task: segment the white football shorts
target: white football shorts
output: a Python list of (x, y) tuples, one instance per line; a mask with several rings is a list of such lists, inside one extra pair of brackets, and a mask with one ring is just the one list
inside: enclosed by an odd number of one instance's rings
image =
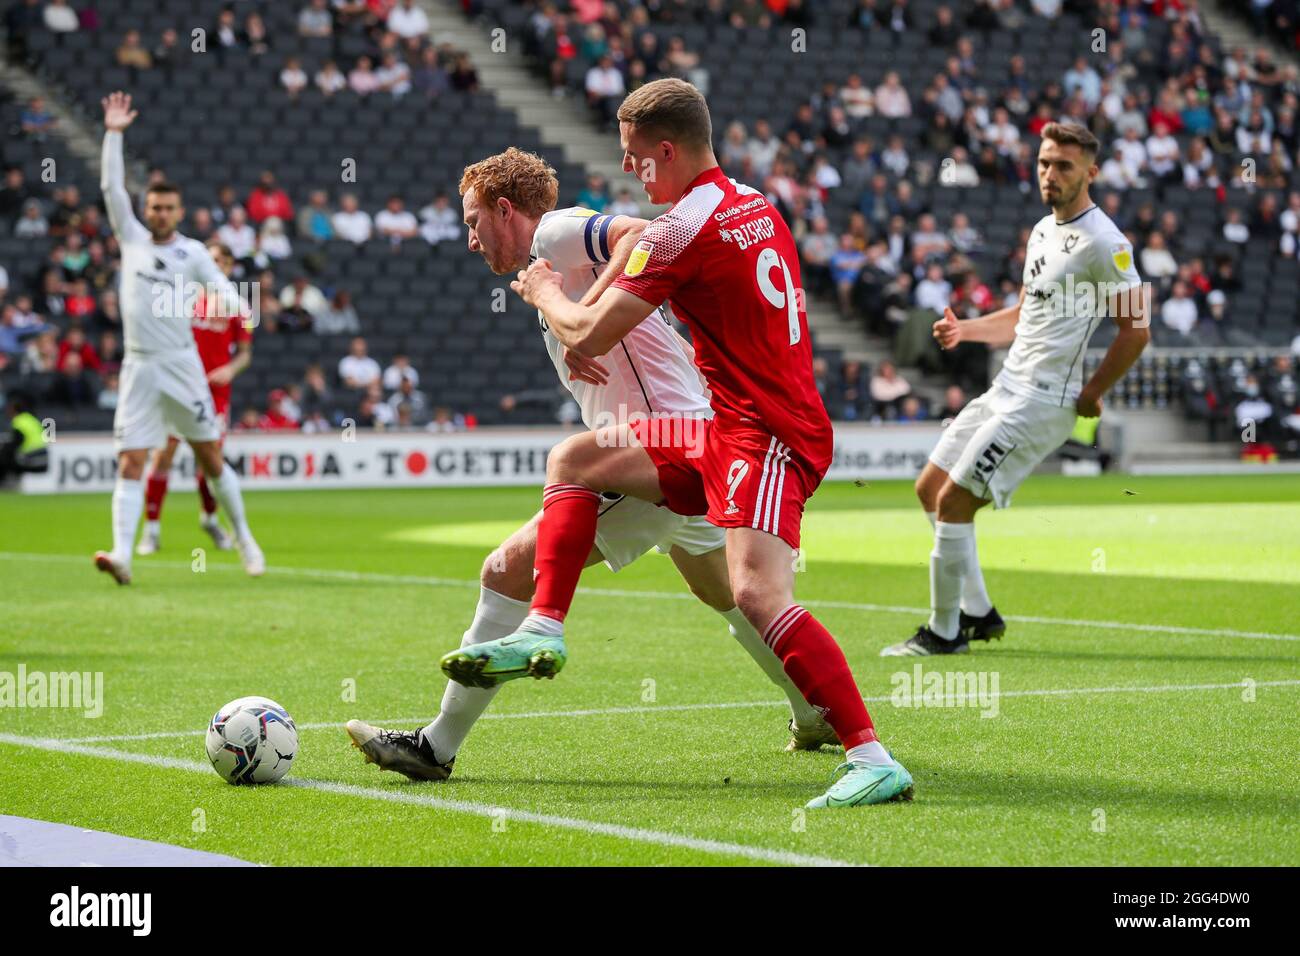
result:
[(995, 384), (990, 390), (970, 402), (945, 430), (929, 460), (949, 474), (953, 481), (981, 499), (992, 500), (997, 508), (1009, 507), (1013, 493), (1035, 468), (1066, 441), (1074, 427), (1077, 415), (1073, 405), (1061, 407), (1019, 396)]
[(221, 439), (221, 430), (208, 381), (196, 350), (149, 354), (129, 352), (124, 359), (119, 376), (119, 396), (114, 421), (114, 450), (150, 449), (162, 446), (170, 433), (191, 441), (215, 441)]
[(711, 524), (702, 516), (683, 516), (636, 498), (626, 496), (613, 501), (602, 501), (597, 521), (596, 544), (610, 570), (617, 572), (654, 548), (667, 555), (674, 545), (693, 555), (708, 553), (725, 545), (725, 530)]

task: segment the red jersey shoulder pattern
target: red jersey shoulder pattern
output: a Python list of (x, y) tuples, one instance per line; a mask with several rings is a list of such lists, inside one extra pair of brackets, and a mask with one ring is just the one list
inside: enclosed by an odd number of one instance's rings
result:
[(753, 430), (775, 437), (820, 476), (830, 466), (833, 444), (832, 428), (814, 381), (811, 344), (801, 285), (797, 247), (786, 223), (761, 192), (728, 179), (716, 166), (697, 177), (674, 206), (647, 226), (615, 286), (654, 304), (666, 299), (691, 331), (698, 366), (712, 390), (712, 405), (722, 428)]

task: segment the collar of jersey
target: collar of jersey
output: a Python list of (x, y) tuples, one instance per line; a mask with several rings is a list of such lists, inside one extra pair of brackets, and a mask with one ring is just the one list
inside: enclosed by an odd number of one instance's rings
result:
[(1089, 207), (1070, 219), (1063, 222), (1054, 220), (1054, 223), (1059, 226), (1066, 225), (1076, 221), (1095, 209), (1098, 208), (1095, 203)]
[(682, 194), (683, 197), (699, 186), (709, 182), (721, 182), (726, 180), (726, 176), (721, 167), (716, 165), (702, 172), (688, 184)]

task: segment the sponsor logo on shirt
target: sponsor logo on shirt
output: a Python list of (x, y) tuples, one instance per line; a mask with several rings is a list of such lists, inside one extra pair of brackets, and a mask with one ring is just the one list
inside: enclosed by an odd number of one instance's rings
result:
[(654, 248), (654, 242), (641, 240), (634, 248), (624, 269), (624, 274), (631, 277), (639, 275), (644, 269)]

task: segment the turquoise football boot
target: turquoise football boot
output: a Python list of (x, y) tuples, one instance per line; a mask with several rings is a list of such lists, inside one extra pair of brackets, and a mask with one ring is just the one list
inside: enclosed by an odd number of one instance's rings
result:
[(833, 775), (831, 784), (827, 792), (806, 804), (807, 809), (853, 807), (900, 800), (909, 801), (913, 799), (914, 790), (912, 777), (900, 763), (894, 761), (892, 765), (886, 766), (847, 762), (839, 766)]
[(440, 662), (441, 669), (446, 676), (463, 686), (489, 688), (526, 676), (553, 679), (560, 671), (568, 659), (563, 637), (521, 630), (501, 639), (462, 647), (443, 656)]

